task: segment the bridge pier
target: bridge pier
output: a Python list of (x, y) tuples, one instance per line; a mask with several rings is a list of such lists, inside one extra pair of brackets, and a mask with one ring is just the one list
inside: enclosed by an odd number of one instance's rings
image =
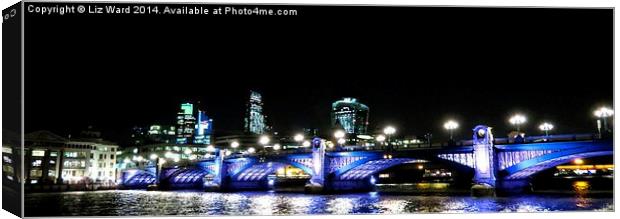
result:
[(474, 169), (474, 176), (473, 180), (474, 184), (471, 189), (472, 196), (495, 196), (495, 188), (496, 184), (494, 160), (493, 155), (494, 157), (493, 137), (490, 126), (479, 125), (474, 128), (473, 143)]
[(206, 191), (223, 191), (227, 189), (228, 177), (226, 164), (224, 161), (225, 154), (225, 150), (220, 150), (216, 152), (216, 156), (214, 160), (214, 175), (212, 179), (204, 179), (205, 181), (202, 188)]
[(325, 141), (319, 138), (315, 137), (312, 141), (312, 162), (313, 166), (312, 169), (314, 173), (309, 181), (305, 186), (306, 193), (321, 193), (326, 190), (325, 186), (325, 182), (326, 168), (330, 165), (326, 163), (325, 154)]

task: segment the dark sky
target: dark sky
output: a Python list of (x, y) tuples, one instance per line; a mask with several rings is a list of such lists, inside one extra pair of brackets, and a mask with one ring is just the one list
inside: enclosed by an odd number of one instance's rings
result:
[(508, 117), (515, 112), (523, 112), (528, 118), (526, 129), (531, 134), (539, 134), (537, 127), (543, 120), (556, 124), (556, 133), (591, 132), (596, 128), (592, 112), (596, 106), (613, 104), (613, 11), (608, 9), (476, 8), (318, 7), (291, 7), (299, 10), (300, 17), (129, 16), (48, 16), (32, 15), (26, 17), (26, 132), (45, 129), (61, 133), (91, 125), (100, 128), (109, 139), (120, 141), (132, 126), (156, 123), (173, 123), (178, 106), (184, 100), (200, 100), (213, 120), (216, 132), (241, 130), (243, 113), (250, 88), (263, 93), (265, 111), (276, 131), (285, 133), (296, 132), (304, 127), (328, 128), (330, 103), (344, 96), (355, 97), (370, 107), (370, 123), (372, 130), (392, 123), (403, 135), (422, 135), (428, 131), (445, 138), (442, 123), (450, 117), (461, 123), (459, 137), (468, 138), (474, 125), (485, 124), (495, 127), (496, 135), (505, 136), (508, 126)]

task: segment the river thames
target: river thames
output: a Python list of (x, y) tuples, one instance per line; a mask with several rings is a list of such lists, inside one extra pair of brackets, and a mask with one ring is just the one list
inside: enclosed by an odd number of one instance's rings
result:
[(484, 212), (538, 212), (561, 211), (614, 211), (612, 193), (596, 193), (580, 190), (576, 186), (577, 190), (559, 194), (533, 194), (505, 197), (474, 198), (463, 192), (419, 194), (384, 192), (375, 192), (329, 195), (315, 195), (292, 192), (269, 192), (265, 191), (222, 193), (216, 193), (197, 191), (157, 191), (123, 190), (50, 193), (35, 193), (26, 195), (27, 216), (131, 216), (180, 215), (304, 215), (327, 214), (395, 214), (418, 213), (461, 213)]

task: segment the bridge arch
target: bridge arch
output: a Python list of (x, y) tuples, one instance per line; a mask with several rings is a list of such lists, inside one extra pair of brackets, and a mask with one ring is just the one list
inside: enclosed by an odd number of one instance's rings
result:
[(523, 161), (510, 167), (500, 171), (499, 175), (507, 180), (515, 180), (526, 179), (544, 170), (569, 162), (574, 159), (579, 158), (586, 158), (610, 155), (613, 155), (613, 150), (611, 146), (605, 145), (593, 145), (589, 147), (583, 147), (560, 151), (547, 154)]
[[(330, 160), (332, 171), (330, 171), (330, 177), (336, 180), (361, 180), (369, 177), (389, 168), (400, 165), (410, 163), (437, 163), (444, 164), (461, 172), (470, 172), (473, 170), (472, 159), (468, 159), (469, 163), (456, 159), (447, 159), (447, 157), (437, 156), (442, 152), (430, 152), (415, 150), (409, 151), (401, 151), (390, 154), (395, 157), (386, 158), (386, 153), (381, 151), (377, 152), (342, 152), (332, 154)], [(457, 155), (469, 153), (471, 156), (471, 148), (470, 151), (459, 149)], [(339, 157), (355, 157), (355, 159), (348, 158), (338, 162)], [(454, 158), (461, 156), (448, 156)]]
[(278, 169), (286, 167), (288, 165), (301, 169), (303, 172), (311, 176), (314, 174), (311, 168), (301, 163), (289, 160), (290, 159), (277, 158), (279, 159), (272, 159), (268, 161), (254, 163), (246, 168), (241, 170), (235, 174), (230, 176), (233, 181), (250, 182), (263, 181), (267, 180), (268, 176), (275, 173)]
[(204, 177), (209, 174), (213, 174), (213, 172), (208, 169), (196, 168), (186, 168), (180, 169), (175, 171), (171, 174), (165, 179), (161, 179), (164, 181), (172, 188), (200, 188), (204, 183)]
[(128, 188), (145, 188), (149, 185), (155, 183), (156, 179), (156, 178), (155, 174), (149, 171), (135, 169), (131, 169), (126, 171), (122, 173), (122, 178), (121, 183), (123, 187)]

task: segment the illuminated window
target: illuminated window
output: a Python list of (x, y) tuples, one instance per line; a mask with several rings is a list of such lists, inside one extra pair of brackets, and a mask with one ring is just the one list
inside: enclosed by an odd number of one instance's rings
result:
[(9, 164), (13, 163), (12, 162), (12, 159), (11, 158), (7, 156), (3, 156), (3, 162)]
[(12, 154), (12, 148), (8, 147), (2, 147), (2, 153)]
[(35, 167), (40, 167), (42, 163), (42, 161), (40, 160), (36, 160), (32, 162), (32, 166)]
[(34, 169), (30, 171), (30, 177), (41, 177), (42, 175), (42, 170), (38, 170)]
[(32, 156), (37, 156), (41, 157), (45, 155), (45, 151), (43, 150), (33, 150), (32, 152)]

